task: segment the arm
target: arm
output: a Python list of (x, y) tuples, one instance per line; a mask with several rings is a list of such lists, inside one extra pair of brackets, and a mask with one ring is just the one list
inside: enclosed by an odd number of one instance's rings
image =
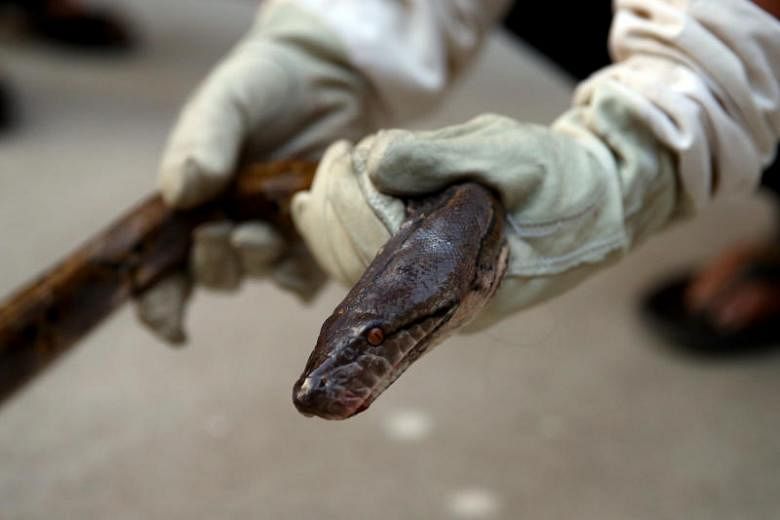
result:
[[(400, 219), (392, 198), (426, 194), (463, 180), (477, 180), (499, 192), (509, 217), (510, 266), (482, 324), (557, 295), (623, 255), (649, 236), (709, 203), (714, 197), (754, 189), (763, 167), (771, 161), (780, 132), (780, 23), (748, 0), (617, 0), (610, 45), (616, 63), (591, 77), (577, 89), (572, 107), (547, 129), (495, 116), (484, 116), (460, 126), (429, 132), (384, 131), (366, 139), (354, 148), (343, 145), (322, 162), (311, 193), (298, 195), (293, 205), (297, 224), (323, 267), (333, 276), (348, 283), (359, 277), (364, 258), (370, 259), (386, 238), (367, 232), (370, 221), (379, 221), (391, 235)], [(373, 211), (334, 222), (326, 217), (350, 205), (343, 194), (351, 183)]]
[(391, 122), (399, 122), (429, 111), (456, 77), (467, 67), (480, 48), (485, 36), (511, 3), (511, 0), (336, 0), (281, 0), (295, 3), (324, 20), (344, 44), (353, 66), (368, 78), (381, 100)]
[(677, 165), (677, 175), (682, 188), (683, 209), (700, 208), (716, 196), (753, 190), (758, 182), (762, 169), (771, 162), (780, 133), (780, 24), (754, 4), (745, 0), (721, 0), (717, 2), (693, 0), (680, 4), (662, 0), (616, 0), (617, 8), (610, 39), (610, 47), (616, 63), (597, 74), (579, 88), (574, 105), (586, 108), (596, 93), (607, 88), (620, 91), (625, 105), (632, 108), (661, 143), (673, 152)]

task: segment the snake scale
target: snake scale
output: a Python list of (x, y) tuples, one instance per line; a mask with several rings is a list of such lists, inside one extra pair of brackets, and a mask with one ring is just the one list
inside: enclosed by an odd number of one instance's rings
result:
[(406, 205), (406, 218), (399, 229), (382, 248), (359, 280), (323, 325), (315, 347), (302, 374), (293, 387), (293, 402), (301, 413), (329, 419), (345, 419), (363, 411), (415, 361), (475, 316), (496, 291), (507, 266), (508, 250), (503, 231), (505, 216), (502, 205), (492, 192), (478, 184), (470, 182), (451, 186), (441, 192), (425, 198), (409, 200)]

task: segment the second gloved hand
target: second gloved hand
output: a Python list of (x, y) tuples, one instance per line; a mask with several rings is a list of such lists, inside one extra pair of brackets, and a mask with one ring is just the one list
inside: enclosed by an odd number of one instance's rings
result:
[(404, 215), (403, 197), (425, 195), (462, 180), (475, 180), (497, 191), (508, 212), (507, 239), (510, 246), (509, 268), (495, 298), (471, 326), (480, 329), (513, 312), (560, 294), (624, 253), (650, 233), (665, 226), (679, 210), (673, 157), (637, 119), (619, 91), (601, 88), (586, 105), (569, 111), (550, 128), (520, 123), (502, 116), (484, 115), (464, 124), (429, 132), (384, 131), (363, 140), (355, 147), (343, 142), (330, 148), (318, 171), (312, 191), (296, 195), (293, 208), (296, 224), (319, 263), (330, 275), (348, 285), (354, 283), (388, 237), (397, 230)]
[[(340, 138), (356, 139), (374, 129), (381, 110), (366, 80), (351, 65), (341, 40), (322, 19), (290, 2), (268, 2), (261, 7), (256, 22), (244, 39), (210, 74), (185, 106), (171, 134), (162, 158), (158, 183), (164, 199), (172, 206), (186, 208), (204, 203), (224, 190), (241, 164), (292, 157), (316, 160), (329, 144)], [(190, 277), (180, 276), (163, 283), (140, 298), (138, 307), (141, 320), (160, 336), (171, 342), (183, 342), (183, 311), (189, 291), (189, 279), (214, 289), (235, 290), (245, 276), (269, 276), (274, 282), (308, 300), (322, 284), (324, 278), (303, 244), (285, 244), (269, 225), (257, 222), (236, 226), (226, 221), (205, 226), (195, 232)]]

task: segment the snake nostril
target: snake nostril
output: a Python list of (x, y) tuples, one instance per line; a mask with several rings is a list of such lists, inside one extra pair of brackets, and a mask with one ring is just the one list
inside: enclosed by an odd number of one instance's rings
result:
[(328, 379), (323, 377), (316, 377), (310, 375), (306, 377), (301, 377), (295, 384), (293, 388), (293, 402), (298, 411), (302, 414), (308, 417), (316, 416), (328, 419), (342, 419), (352, 414), (345, 415), (345, 405), (338, 399), (329, 394)]
[(324, 377), (316, 377), (309, 375), (298, 380), (294, 386), (293, 391), (293, 401), (297, 408), (302, 411), (306, 410), (315, 411), (319, 403), (324, 397), (328, 387), (328, 379)]
[(306, 377), (298, 380), (294, 386), (293, 391), (293, 403), (298, 410), (305, 415), (310, 416), (314, 414), (316, 406), (315, 400), (316, 392), (314, 389), (310, 378)]

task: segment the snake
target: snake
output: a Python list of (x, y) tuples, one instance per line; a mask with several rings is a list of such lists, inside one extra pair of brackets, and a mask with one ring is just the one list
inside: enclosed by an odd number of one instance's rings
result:
[(452, 185), (433, 195), (405, 200), (405, 217), (397, 232), (385, 243), (354, 286), (325, 321), (303, 372), (293, 386), (293, 403), (301, 414), (335, 420), (346, 419), (364, 411), (418, 359), (478, 315), (498, 289), (508, 264), (509, 250), (504, 234), (505, 214), (501, 201), (490, 189), (474, 182), (464, 182)]

